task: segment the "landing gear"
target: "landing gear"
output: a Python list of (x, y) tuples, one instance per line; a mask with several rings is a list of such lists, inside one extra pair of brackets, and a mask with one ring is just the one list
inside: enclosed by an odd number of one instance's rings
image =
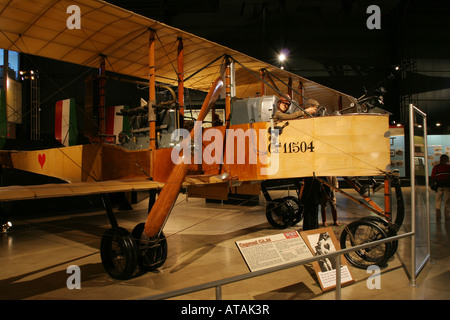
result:
[[(360, 221), (355, 221), (346, 226), (340, 237), (340, 244), (342, 249), (349, 247), (361, 245), (388, 237), (386, 233), (376, 222), (369, 220), (358, 220)], [(365, 269), (371, 265), (377, 265), (380, 267), (384, 266), (392, 255), (392, 247), (391, 243), (382, 243), (371, 247), (344, 254), (348, 261), (358, 268)]]
[[(384, 211), (379, 208), (373, 207), (367, 207), (379, 215), (377, 216), (371, 216), (362, 218), (347, 225), (341, 234), (340, 243), (342, 249), (394, 236), (396, 235), (402, 224), (404, 219), (404, 205), (401, 187), (399, 178), (395, 175), (385, 176), (385, 205), (386, 207)], [(364, 249), (345, 254), (345, 256), (351, 264), (359, 268), (365, 269), (371, 265), (377, 265), (380, 267), (386, 264), (389, 259), (395, 254), (398, 248), (398, 240), (388, 242)], [(391, 222), (390, 209), (389, 209), (391, 194), (391, 185), (395, 188), (395, 192), (397, 203), (397, 212), (395, 221)]]
[(298, 200), (299, 199), (292, 196), (287, 196), (289, 197), (279, 198), (274, 200), (267, 205), (266, 210), (266, 217), (268, 221), (273, 227), (281, 229), (287, 228), (296, 224), (302, 220), (303, 216), (303, 209)]
[(133, 229), (132, 234), (137, 248), (138, 254), (138, 264), (140, 268), (144, 271), (150, 271), (156, 269), (160, 267), (165, 263), (167, 256), (168, 249), (167, 245), (167, 241), (162, 231), (157, 235), (150, 239), (144, 232), (145, 223), (140, 223)]
[(148, 238), (144, 232), (145, 223), (140, 223), (136, 225), (131, 234), (126, 229), (119, 227), (115, 218), (107, 195), (103, 195), (102, 198), (112, 227), (105, 232), (101, 240), (100, 249), (101, 261), (106, 271), (112, 278), (120, 280), (127, 280), (132, 278), (138, 268), (142, 271), (149, 271), (154, 270), (162, 266), (166, 261), (168, 249), (167, 246), (167, 241), (162, 231), (153, 238)]
[(268, 221), (272, 226), (276, 228), (283, 229), (289, 227), (292, 223), (294, 219), (294, 210), (290, 201), (285, 201), (281, 198), (274, 200), (267, 205), (266, 210), (266, 217)]
[(297, 195), (301, 192), (302, 183), (300, 179), (294, 178), (296, 179), (289, 179), (267, 180), (261, 184), (261, 190), (267, 202), (266, 213), (266, 217), (269, 223), (274, 227), (280, 229), (284, 229), (295, 225), (303, 219), (303, 205), (299, 202), (299, 197), (291, 196), (276, 199), (272, 199), (268, 191), (270, 188), (277, 188), (281, 186), (285, 187), (288, 186), (293, 187), (297, 189)]

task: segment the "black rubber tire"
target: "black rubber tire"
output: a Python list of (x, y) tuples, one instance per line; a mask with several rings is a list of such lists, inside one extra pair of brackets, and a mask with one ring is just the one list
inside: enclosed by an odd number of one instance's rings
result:
[[(376, 222), (368, 220), (363, 219), (355, 221), (347, 225), (343, 230), (340, 237), (340, 244), (342, 249), (359, 245), (386, 238), (387, 234)], [(365, 269), (369, 266), (374, 265), (381, 267), (385, 265), (391, 256), (392, 247), (391, 243), (384, 243), (375, 246), (344, 254), (347, 260), (353, 265), (358, 268)]]
[(135, 242), (137, 248), (138, 254), (138, 264), (141, 269), (145, 271), (149, 271), (154, 270), (162, 266), (165, 262), (167, 258), (168, 248), (166, 239), (162, 230), (158, 235), (151, 239), (146, 236), (144, 232), (145, 223), (140, 223), (136, 225), (132, 232), (132, 236)]
[(289, 227), (293, 224), (295, 217), (295, 211), (293, 205), (287, 200), (282, 199), (284, 198), (280, 198), (274, 200), (267, 205), (266, 210), (266, 217), (269, 223), (274, 227), (280, 229), (284, 229)]
[[(362, 218), (363, 219), (375, 222), (376, 223), (382, 228), (383, 228), (386, 233), (388, 238), (389, 237), (396, 236), (397, 232), (393, 226), (391, 225), (385, 220), (380, 217), (376, 216), (371, 216)], [(398, 240), (395, 240), (391, 242), (391, 253), (390, 257), (391, 257), (397, 252), (398, 246)]]
[(291, 225), (292, 226), (298, 224), (303, 218), (303, 214), (304, 208), (299, 199), (297, 198), (299, 197), (290, 196), (289, 196), (282, 198), (286, 201), (293, 201), (291, 202), (292, 204), (294, 209), (295, 215), (293, 222)]
[(137, 266), (137, 252), (135, 244), (129, 232), (125, 228), (111, 228), (107, 230), (102, 237), (100, 247), (100, 251), (102, 263), (106, 271), (112, 278), (122, 280), (127, 280), (131, 278), (136, 270)]

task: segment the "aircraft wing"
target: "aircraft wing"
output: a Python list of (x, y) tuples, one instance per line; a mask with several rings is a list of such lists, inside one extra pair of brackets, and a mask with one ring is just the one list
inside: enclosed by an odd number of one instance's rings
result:
[[(275, 84), (288, 83), (289, 77), (293, 82), (293, 87), (297, 88), (298, 82), (302, 83), (304, 97), (317, 99), (323, 105), (335, 111), (340, 103), (345, 108), (351, 101), (352, 97), (266, 63), (208, 40), (99, 0), (7, 0), (0, 3), (0, 48), (77, 64), (94, 68), (99, 68), (99, 55), (106, 55), (106, 70), (148, 80), (149, 60), (149, 30), (154, 30), (156, 34), (155, 53), (156, 80), (173, 86), (177, 84), (177, 49), (179, 37), (183, 42), (184, 66), (184, 87), (206, 91), (217, 76), (218, 67), (222, 62), (221, 56), (228, 55), (237, 61), (236, 66), (236, 98), (250, 97), (261, 91), (261, 81), (254, 76), (262, 68), (271, 73)], [(67, 9), (74, 4), (80, 9), (80, 29), (70, 28), (74, 21), (71, 16), (76, 12)], [(266, 94), (273, 94), (269, 88)]]
[(62, 197), (78, 196), (108, 193), (134, 191), (143, 191), (153, 189), (161, 189), (164, 185), (163, 183), (152, 181), (131, 181), (109, 180), (111, 181), (92, 182), (60, 183), (25, 186), (9, 186), (0, 188), (0, 201), (12, 201)]
[[(159, 190), (163, 188), (165, 183), (147, 180), (106, 180), (108, 181), (90, 182), (58, 183), (34, 185), (22, 186), (19, 185), (0, 187), (0, 202), (50, 198), (80, 196), (110, 193), (155, 190)], [(183, 187), (187, 187), (216, 184), (230, 183), (229, 178), (222, 175), (187, 175), (183, 183)]]

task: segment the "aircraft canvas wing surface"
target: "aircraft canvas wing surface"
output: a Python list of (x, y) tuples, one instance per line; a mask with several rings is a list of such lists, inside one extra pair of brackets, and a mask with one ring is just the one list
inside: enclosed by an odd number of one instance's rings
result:
[(88, 182), (63, 183), (23, 186), (16, 186), (0, 187), (0, 201), (12, 201), (38, 199), (62, 197), (80, 196), (96, 194), (102, 194), (119, 192), (138, 191), (144, 191), (152, 189), (161, 189), (164, 185), (163, 183), (152, 181), (132, 181), (110, 180), (112, 181)]
[[(217, 76), (217, 68), (222, 62), (221, 56), (227, 55), (236, 60), (236, 98), (253, 96), (261, 90), (261, 81), (253, 75), (263, 68), (273, 75), (274, 84), (288, 83), (290, 77), (297, 88), (297, 82), (302, 82), (304, 97), (318, 99), (321, 104), (333, 110), (337, 110), (339, 104), (346, 106), (352, 101), (352, 97), (271, 65), (208, 40), (99, 0), (11, 0), (0, 3), (0, 48), (40, 56), (90, 67), (97, 68), (99, 55), (106, 56), (106, 70), (148, 80), (149, 66), (149, 29), (156, 33), (155, 50), (155, 69), (157, 81), (177, 85), (177, 53), (178, 39), (182, 38), (184, 61), (184, 87), (206, 91)], [(74, 4), (80, 9), (80, 29), (67, 27), (73, 22), (71, 16), (73, 12), (67, 9)]]
[[(135, 192), (153, 190), (160, 190), (164, 187), (165, 183), (156, 181), (144, 180), (105, 180), (107, 181), (91, 182), (55, 183), (23, 186), (19, 185), (0, 187), (0, 202), (7, 201), (15, 201), (39, 199), (64, 197), (83, 196), (97, 194), (103, 194), (125, 192)], [(229, 182), (218, 175), (188, 175), (184, 180), (183, 187), (208, 185), (228, 183)]]

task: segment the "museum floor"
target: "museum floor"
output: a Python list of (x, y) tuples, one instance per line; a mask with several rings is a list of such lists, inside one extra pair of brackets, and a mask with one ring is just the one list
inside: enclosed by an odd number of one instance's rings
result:
[[(106, 216), (103, 211), (29, 219), (13, 221), (15, 227), (7, 234), (0, 234), (0, 299), (140, 299), (165, 292), (237, 275), (248, 273), (248, 269), (234, 242), (284, 232), (270, 226), (265, 217), (264, 200), (261, 196), (259, 206), (239, 206), (216, 203), (206, 203), (204, 199), (188, 198), (181, 193), (165, 228), (169, 249), (167, 261), (158, 271), (145, 273), (126, 281), (115, 280), (108, 276), (102, 266), (99, 251), (101, 236), (109, 226)], [(411, 285), (407, 270), (402, 262), (399, 254), (395, 255), (381, 271), (380, 289), (368, 289), (367, 280), (370, 275), (364, 270), (350, 267), (355, 283), (342, 288), (342, 299), (390, 299), (394, 300), (450, 299), (450, 221), (437, 221), (434, 212), (434, 194), (431, 192), (431, 260), (422, 270), (415, 285)], [(248, 280), (223, 286), (222, 291), (223, 300), (298, 300), (305, 299), (328, 300), (335, 299), (335, 292), (322, 292), (311, 264), (307, 264)], [(340, 226), (332, 226), (337, 235), (343, 225), (370, 213), (338, 194), (338, 211)], [(145, 221), (147, 201), (135, 205), (132, 211), (115, 211), (120, 225), (131, 231), (137, 223)], [(71, 265), (78, 265), (81, 271), (81, 289), (68, 290), (66, 284), (69, 275), (66, 269)], [(215, 297), (214, 288), (175, 298), (184, 299), (209, 300)], [(409, 250), (409, 239), (401, 239), (399, 251)], [(404, 188), (405, 200), (409, 203), (409, 188)], [(276, 191), (281, 195), (287, 195), (287, 191)], [(298, 230), (301, 224), (288, 230)], [(328, 212), (329, 223), (332, 218)]]

